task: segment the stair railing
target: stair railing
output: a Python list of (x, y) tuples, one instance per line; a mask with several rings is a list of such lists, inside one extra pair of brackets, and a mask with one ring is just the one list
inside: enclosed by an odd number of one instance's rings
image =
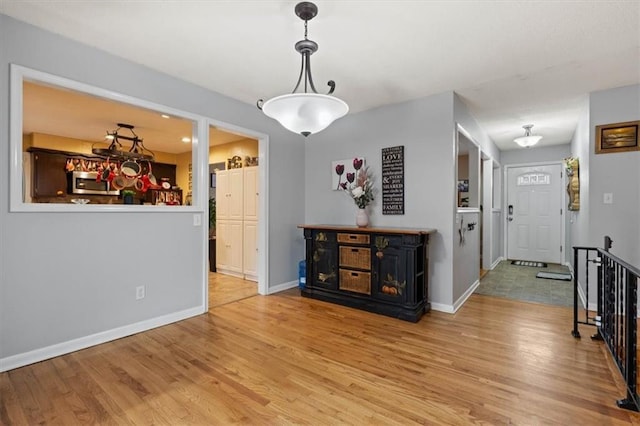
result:
[[(572, 335), (579, 339), (578, 323), (597, 326), (597, 334), (591, 337), (605, 342), (625, 382), (627, 390), (626, 398), (616, 401), (619, 407), (640, 412), (640, 399), (637, 392), (637, 289), (640, 279), (640, 270), (609, 252), (612, 241), (607, 235), (603, 249), (590, 247), (574, 247), (574, 317)], [(597, 265), (597, 312), (595, 317), (589, 317), (589, 263)], [(585, 287), (584, 294), (585, 320), (580, 321), (578, 317), (579, 280), (581, 265), (577, 262), (584, 257)]]

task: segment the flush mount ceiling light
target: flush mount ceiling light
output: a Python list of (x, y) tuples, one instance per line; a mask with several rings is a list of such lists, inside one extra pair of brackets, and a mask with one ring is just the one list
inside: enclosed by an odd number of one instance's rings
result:
[[(275, 97), (264, 102), (261, 98), (256, 104), (267, 116), (276, 120), (284, 127), (293, 132), (302, 134), (306, 137), (322, 130), (329, 126), (333, 121), (346, 115), (349, 109), (347, 104), (342, 100), (331, 95), (335, 89), (335, 83), (332, 79), (328, 83), (330, 89), (327, 94), (318, 94), (311, 75), (310, 56), (318, 50), (318, 44), (307, 38), (307, 22), (317, 15), (318, 10), (316, 5), (310, 2), (300, 2), (295, 7), (295, 14), (304, 21), (304, 40), (298, 41), (295, 45), (295, 50), (302, 55), (302, 62), (298, 80), (292, 93)], [(303, 81), (304, 76), (304, 93), (296, 93)], [(309, 88), (313, 93), (308, 92)]]
[[(133, 159), (153, 160), (154, 156), (153, 152), (144, 147), (143, 140), (133, 130), (135, 126), (122, 123), (117, 123), (118, 128), (112, 132), (107, 131), (105, 139), (111, 141), (108, 148), (92, 148), (92, 153), (105, 157), (124, 160)], [(132, 142), (130, 149), (126, 152), (120, 140), (126, 140)], [(126, 129), (130, 132), (132, 136), (124, 135), (121, 133), (122, 129)]]
[(514, 141), (515, 142), (522, 147), (528, 148), (538, 143), (542, 138), (542, 136), (536, 135), (532, 135), (531, 132), (532, 124), (527, 125), (522, 126), (525, 130), (525, 135), (521, 137), (515, 138)]

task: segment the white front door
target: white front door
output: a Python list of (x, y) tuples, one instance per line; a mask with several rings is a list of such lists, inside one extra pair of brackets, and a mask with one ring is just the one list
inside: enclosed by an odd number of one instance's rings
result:
[(558, 263), (562, 263), (562, 168), (560, 164), (552, 165), (517, 167), (508, 168), (507, 175), (508, 188), (507, 199), (507, 241), (508, 247), (507, 254), (510, 259)]

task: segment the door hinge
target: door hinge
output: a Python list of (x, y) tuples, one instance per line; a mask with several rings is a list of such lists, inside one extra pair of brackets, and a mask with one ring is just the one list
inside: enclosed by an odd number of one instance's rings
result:
[(561, 207), (560, 211), (560, 215), (564, 214), (563, 213), (563, 209)]
[(561, 254), (563, 250), (563, 246), (561, 244), (560, 249)]

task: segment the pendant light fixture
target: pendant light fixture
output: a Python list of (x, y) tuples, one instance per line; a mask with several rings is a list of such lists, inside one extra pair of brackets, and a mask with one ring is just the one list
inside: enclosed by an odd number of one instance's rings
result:
[[(109, 148), (92, 148), (92, 153), (98, 155), (109, 158), (124, 160), (149, 160), (153, 161), (154, 157), (153, 152), (146, 148), (143, 143), (143, 139), (139, 137), (134, 131), (134, 126), (129, 124), (121, 123), (117, 123), (118, 128), (112, 132), (107, 131), (105, 139), (110, 142)], [(131, 147), (126, 151), (120, 140), (126, 140), (131, 142)], [(131, 136), (122, 133), (123, 129), (127, 129)]]
[(536, 135), (532, 135), (531, 132), (532, 124), (527, 125), (522, 126), (525, 130), (525, 135), (521, 137), (515, 138), (514, 141), (515, 142), (522, 147), (528, 148), (537, 144), (542, 138), (542, 136)]
[[(295, 7), (295, 14), (304, 21), (304, 40), (298, 41), (295, 45), (295, 50), (301, 54), (302, 58), (300, 73), (295, 87), (292, 93), (275, 97), (266, 101), (258, 100), (257, 106), (267, 116), (276, 120), (284, 127), (292, 132), (299, 133), (306, 137), (311, 134), (319, 132), (329, 126), (333, 121), (346, 115), (349, 109), (347, 104), (339, 98), (331, 96), (335, 89), (335, 82), (331, 80), (327, 83), (331, 90), (326, 94), (318, 94), (311, 75), (310, 56), (318, 50), (318, 44), (307, 38), (307, 22), (317, 15), (318, 10), (316, 5), (310, 2), (300, 2)], [(296, 93), (300, 86), (303, 82), (304, 92)]]

